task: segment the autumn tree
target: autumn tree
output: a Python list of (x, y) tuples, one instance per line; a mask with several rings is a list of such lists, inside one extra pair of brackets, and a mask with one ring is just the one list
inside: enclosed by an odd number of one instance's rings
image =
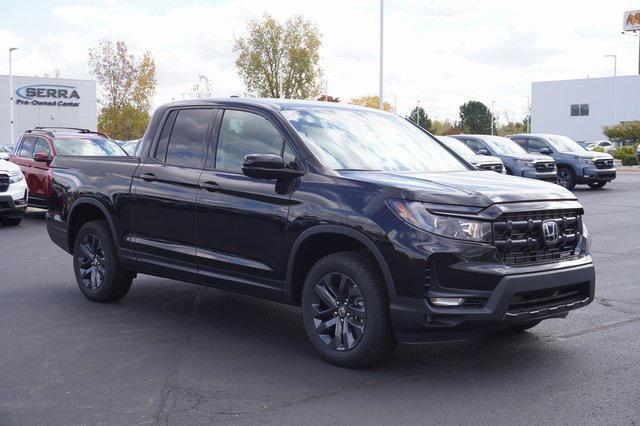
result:
[(492, 122), (495, 127), (495, 118), (487, 106), (478, 101), (470, 101), (460, 106), (460, 120), (459, 125), (463, 132), (469, 134), (491, 134)]
[(436, 119), (431, 121), (431, 133), (438, 135), (454, 135), (458, 134), (462, 132), (457, 122), (453, 122), (448, 119), (442, 120), (438, 120)]
[(156, 89), (156, 72), (155, 61), (149, 52), (145, 52), (139, 59), (129, 53), (127, 45), (122, 41), (112, 42), (108, 40), (101, 40), (96, 48), (89, 49), (89, 71), (95, 77), (100, 88), (98, 130), (107, 134), (116, 139), (124, 140), (138, 138), (142, 136), (150, 118), (151, 101)]
[(247, 26), (248, 32), (246, 36), (235, 38), (233, 50), (236, 56), (235, 65), (249, 93), (259, 97), (305, 99), (316, 97), (320, 92), (320, 80), (321, 74), (319, 50), (321, 46), (321, 35), (313, 22), (300, 16), (294, 16), (282, 24), (266, 13), (261, 21), (250, 21)]
[(192, 87), (192, 91), (193, 97), (199, 99), (203, 99), (210, 98), (212, 94), (212, 83), (208, 77), (204, 75), (199, 75), (196, 83)]
[[(368, 107), (378, 109), (379, 105), (379, 96), (365, 95), (367, 96), (363, 96), (351, 99), (349, 102), (350, 104)], [(393, 112), (393, 106), (387, 102), (383, 102), (383, 110), (389, 112)]]
[(416, 106), (407, 117), (409, 120), (417, 124), (424, 129), (430, 131), (432, 130), (432, 123), (428, 116), (426, 112), (422, 107)]

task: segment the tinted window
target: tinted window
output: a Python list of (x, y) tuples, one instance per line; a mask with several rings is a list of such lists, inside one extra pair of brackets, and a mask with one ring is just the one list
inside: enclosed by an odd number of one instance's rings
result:
[(169, 113), (165, 122), (156, 146), (156, 150), (154, 156), (158, 160), (162, 162), (166, 161), (166, 155), (170, 134), (178, 111), (174, 110)]
[(72, 138), (57, 138), (53, 141), (58, 155), (69, 156), (127, 156), (126, 152), (114, 141), (110, 139), (100, 138), (89, 138), (76, 137)]
[(208, 138), (208, 130), (215, 113), (215, 109), (185, 109), (178, 112), (170, 137), (166, 157), (166, 163), (173, 165), (194, 168), (202, 168), (204, 164), (203, 148)]
[(531, 152), (540, 152), (540, 150), (544, 148), (548, 148), (548, 147), (545, 142), (542, 141), (537, 139), (529, 139), (528, 142), (528, 151)]
[(580, 107), (580, 115), (583, 116), (588, 116), (589, 114), (589, 104), (581, 104)]
[(36, 153), (42, 153), (46, 154), (50, 156), (50, 147), (47, 141), (41, 138), (37, 138), (36, 141), (35, 147), (33, 152)]
[(579, 116), (580, 114), (580, 105), (576, 104), (572, 104), (570, 108), (570, 112), (571, 116)]
[(483, 149), (490, 153), (488, 148), (485, 144), (480, 141), (473, 139), (462, 139), (463, 142), (473, 151), (477, 154), (479, 150)]
[(284, 140), (276, 128), (265, 118), (256, 114), (242, 111), (226, 110), (224, 114), (219, 135), (216, 154), (216, 169), (241, 173), (244, 157), (249, 154), (282, 154)]
[(466, 166), (428, 134), (401, 117), (377, 110), (333, 107), (314, 107), (287, 110), (281, 111), (319, 161), (327, 168), (342, 170), (418, 171), (438, 172), (467, 170)]
[(25, 138), (24, 138), (18, 154), (19, 157), (26, 158), (32, 158), (33, 154), (33, 151), (35, 143), (35, 138), (33, 137), (27, 137)]

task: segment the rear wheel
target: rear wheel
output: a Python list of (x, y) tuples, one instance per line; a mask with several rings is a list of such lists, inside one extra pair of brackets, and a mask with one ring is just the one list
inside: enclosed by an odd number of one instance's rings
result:
[(592, 183), (588, 183), (588, 186), (593, 189), (598, 189), (603, 188), (606, 184), (606, 182), (590, 182)]
[(132, 282), (133, 274), (120, 265), (109, 227), (105, 221), (91, 221), (82, 226), (76, 237), (73, 256), (74, 269), (78, 285), (85, 297), (92, 301), (99, 302), (107, 302), (117, 300), (127, 294)]
[(364, 254), (356, 252), (342, 252), (327, 256), (321, 259), (312, 267), (305, 281), (302, 298), (302, 312), (304, 324), (309, 338), (316, 349), (326, 360), (335, 365), (352, 368), (362, 368), (384, 360), (392, 351), (396, 343), (389, 315), (389, 304), (385, 285), (376, 266), (370, 258)]
[(0, 218), (0, 224), (2, 224), (4, 226), (17, 226), (21, 223), (22, 219), (21, 217), (19, 218)]
[(558, 183), (567, 189), (572, 190), (575, 186), (575, 176), (572, 170), (566, 167), (558, 168)]

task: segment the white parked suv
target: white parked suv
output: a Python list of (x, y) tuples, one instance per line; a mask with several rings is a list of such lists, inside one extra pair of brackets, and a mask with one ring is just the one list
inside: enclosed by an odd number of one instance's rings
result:
[(27, 206), (28, 200), (28, 189), (26, 181), (18, 165), (5, 160), (0, 159), (0, 224), (7, 226), (13, 226), (18, 225), (21, 221)]

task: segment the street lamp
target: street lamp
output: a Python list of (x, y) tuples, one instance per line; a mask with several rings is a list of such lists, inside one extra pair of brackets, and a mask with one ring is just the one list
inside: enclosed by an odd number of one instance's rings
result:
[(526, 123), (527, 127), (526, 131), (527, 133), (531, 133), (531, 110), (530, 99), (529, 95), (523, 95), (521, 96), (526, 97), (527, 101), (527, 115), (525, 118)]
[[(640, 35), (639, 37), (638, 34), (635, 33), (637, 32), (635, 29), (631, 35), (633, 36), (638, 36), (639, 41), (638, 48), (639, 46), (638, 68), (638, 72), (640, 75)], [(630, 33), (626, 31), (622, 31), (621, 34), (626, 35)]]
[(616, 91), (617, 69), (617, 56), (614, 54), (609, 54), (607, 55), (602, 56), (605, 57), (609, 57), (613, 58), (614, 62), (614, 69), (613, 88), (613, 124), (617, 123), (616, 122)]
[(14, 125), (13, 102), (13, 88), (12, 65), (12, 51), (19, 49), (12, 46), (9, 50), (9, 75), (10, 107), (10, 136), (9, 145), (14, 145)]
[(383, 36), (384, 18), (383, 20), (384, 14), (384, 0), (380, 0), (380, 43), (379, 50), (380, 48), (379, 61), (380, 61), (379, 66), (379, 109), (383, 110)]

